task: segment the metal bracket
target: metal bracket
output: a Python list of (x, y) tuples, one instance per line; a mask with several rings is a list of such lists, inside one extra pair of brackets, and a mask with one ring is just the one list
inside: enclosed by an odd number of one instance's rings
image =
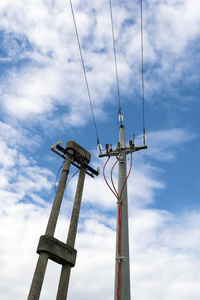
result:
[(120, 154), (124, 154), (122, 153), (129, 154), (133, 152), (135, 152), (145, 149), (147, 149), (147, 145), (143, 145), (145, 146), (133, 146), (122, 148), (117, 148), (114, 150), (110, 151), (106, 151), (106, 153), (101, 153), (100, 152), (99, 157), (114, 156), (118, 156)]
[(126, 262), (128, 259), (127, 258), (122, 256), (119, 256), (115, 259), (118, 261), (120, 262), (118, 263), (122, 262)]
[[(71, 163), (80, 170), (82, 165), (83, 166), (86, 168), (86, 175), (87, 173), (90, 177), (94, 178), (94, 175), (98, 176), (99, 174), (100, 173), (88, 165), (88, 164), (90, 161), (91, 154), (83, 148), (74, 142), (73, 141), (69, 141), (67, 144), (66, 149), (65, 149), (59, 145), (59, 144), (55, 146), (55, 148), (51, 148), (51, 152), (52, 151), (64, 159), (65, 161), (66, 157), (69, 157), (71, 159)], [(59, 150), (60, 152), (56, 151)], [(56, 147), (57, 150), (55, 150)]]
[(119, 200), (115, 203), (118, 204), (123, 204), (123, 201), (121, 200)]

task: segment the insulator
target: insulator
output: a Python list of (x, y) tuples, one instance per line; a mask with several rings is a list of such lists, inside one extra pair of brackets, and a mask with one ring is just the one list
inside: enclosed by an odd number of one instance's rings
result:
[(103, 145), (99, 144), (98, 143), (97, 148), (101, 154), (102, 151), (102, 146)]
[(119, 117), (119, 121), (122, 122), (123, 120), (123, 115), (120, 114)]
[(147, 139), (146, 135), (143, 135), (143, 143), (145, 144)]

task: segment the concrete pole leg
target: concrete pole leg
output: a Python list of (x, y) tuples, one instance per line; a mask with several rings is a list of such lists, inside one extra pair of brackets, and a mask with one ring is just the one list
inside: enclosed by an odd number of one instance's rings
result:
[[(76, 192), (72, 214), (70, 224), (67, 241), (67, 245), (68, 245), (74, 248), (76, 235), (77, 231), (79, 216), (81, 204), (85, 175), (86, 171), (85, 167), (82, 166), (80, 172), (77, 187)], [(69, 265), (63, 265), (61, 273), (57, 296), (56, 300), (66, 300), (67, 296), (69, 282), (71, 270), (71, 266)]]
[(59, 183), (54, 201), (49, 219), (46, 230), (45, 235), (48, 235), (53, 237), (55, 230), (58, 218), (61, 205), (65, 188), (66, 187), (66, 183), (68, 176), (71, 163), (71, 160), (67, 157), (65, 161)]
[[(53, 237), (55, 230), (60, 209), (64, 192), (66, 185), (66, 183), (69, 172), (71, 161), (70, 159), (66, 158), (59, 183), (54, 201), (49, 219), (46, 230), (45, 235), (49, 235), (49, 236)], [(47, 264), (48, 262), (48, 258), (49, 258), (47, 253), (40, 253), (35, 271), (32, 282), (28, 298), (28, 300), (38, 300), (40, 296), (41, 291), (44, 278)]]
[(71, 266), (69, 265), (63, 265), (62, 268), (60, 277), (59, 286), (58, 288), (56, 300), (66, 300), (67, 298), (68, 289), (69, 285), (69, 281), (71, 272)]
[(40, 296), (41, 291), (44, 278), (47, 265), (48, 261), (48, 254), (44, 253), (41, 253), (38, 258), (38, 260), (33, 278), (31, 286), (27, 300), (38, 300)]

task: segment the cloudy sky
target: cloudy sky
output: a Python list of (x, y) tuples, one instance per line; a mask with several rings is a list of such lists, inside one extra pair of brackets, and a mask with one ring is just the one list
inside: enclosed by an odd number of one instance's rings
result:
[[(0, 7), (0, 163), (1, 168), (0, 177), (0, 300), (11, 299), (21, 300), (27, 297), (37, 259), (36, 249), (40, 235), (44, 234), (55, 193), (55, 181), (63, 160), (50, 151), (51, 145), (61, 139), (64, 147), (67, 140), (74, 140), (92, 153), (91, 166), (103, 168), (106, 159), (99, 159), (96, 144), (96, 135), (81, 63), (69, 0), (0, 0)], [(128, 183), (130, 244), (131, 286), (132, 300), (200, 300), (200, 203), (199, 199), (200, 185), (199, 159), (200, 147), (199, 136), (200, 52), (200, 0), (145, 0), (143, 4), (145, 103), (145, 119), (148, 150), (133, 154), (133, 168)], [(76, 246), (78, 253), (76, 267), (72, 270), (68, 300), (102, 299), (111, 300), (114, 296), (114, 280), (116, 221), (116, 200), (106, 185), (101, 172), (97, 179), (86, 178)], [(118, 105), (109, 4), (109, 0), (72, 0), (100, 142), (104, 146), (106, 142), (115, 145), (118, 141), (118, 128), (117, 123)], [(128, 142), (134, 134), (139, 138), (142, 133), (141, 54), (140, 31), (140, 1), (112, 0), (121, 105)], [(70, 181), (67, 187), (55, 236), (62, 241), (66, 240), (70, 214), (77, 181), (77, 174)], [(55, 300), (60, 267), (49, 261), (41, 296), (42, 300)], [(107, 178), (114, 161), (114, 157), (107, 169)], [(69, 178), (77, 170), (72, 166)], [(143, 142), (139, 139), (135, 141), (139, 145)]]

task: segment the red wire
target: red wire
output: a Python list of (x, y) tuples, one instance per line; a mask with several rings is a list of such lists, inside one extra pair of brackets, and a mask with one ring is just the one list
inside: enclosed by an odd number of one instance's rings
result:
[(111, 181), (115, 192), (118, 197), (116, 198), (119, 199), (119, 195), (115, 187), (112, 176), (113, 170), (115, 166), (119, 161), (120, 159), (120, 155), (119, 157), (116, 161), (111, 170)]
[(119, 199), (121, 200), (122, 193), (126, 183), (131, 172), (132, 166), (132, 152), (131, 155), (131, 160), (129, 172), (126, 178), (122, 187), (121, 193), (120, 194), (120, 198)]
[(106, 179), (105, 174), (105, 168), (110, 158), (109, 156), (104, 166), (103, 169), (103, 174), (105, 181), (109, 188), (118, 200), (118, 205), (119, 203), (118, 210), (118, 237), (117, 252), (118, 256), (117, 271), (117, 300), (119, 300), (120, 288), (120, 265), (121, 247), (121, 230), (122, 212), (122, 206), (121, 199), (124, 188), (129, 176), (131, 172), (132, 166), (132, 152), (131, 155), (131, 160), (129, 172), (123, 184), (120, 194), (120, 197), (115, 187), (112, 176), (113, 170), (118, 161), (119, 163), (120, 155), (119, 157), (113, 166), (111, 170), (111, 180), (114, 190), (111, 188)]
[[(118, 213), (118, 260), (117, 281), (117, 300), (119, 300), (120, 292), (120, 265), (121, 247), (121, 226), (122, 214), (122, 210), (121, 206), (122, 204), (123, 203), (119, 202)], [(131, 155), (131, 160), (129, 172), (123, 184), (120, 195), (119, 200), (120, 202), (121, 200), (122, 194), (126, 183), (131, 172), (132, 166), (132, 152)]]
[(118, 194), (115, 194), (115, 193), (110, 186), (106, 179), (105, 174), (105, 168), (110, 158), (109, 156), (105, 164), (104, 163), (103, 172), (104, 179), (107, 185), (112, 192), (115, 196), (118, 200), (119, 195), (118, 197)]
[(121, 246), (120, 248), (121, 244), (121, 203), (119, 203), (118, 210), (118, 246), (117, 244), (118, 248), (118, 262), (117, 267), (118, 265), (117, 276), (117, 300), (119, 300), (120, 284), (120, 262), (121, 250)]

